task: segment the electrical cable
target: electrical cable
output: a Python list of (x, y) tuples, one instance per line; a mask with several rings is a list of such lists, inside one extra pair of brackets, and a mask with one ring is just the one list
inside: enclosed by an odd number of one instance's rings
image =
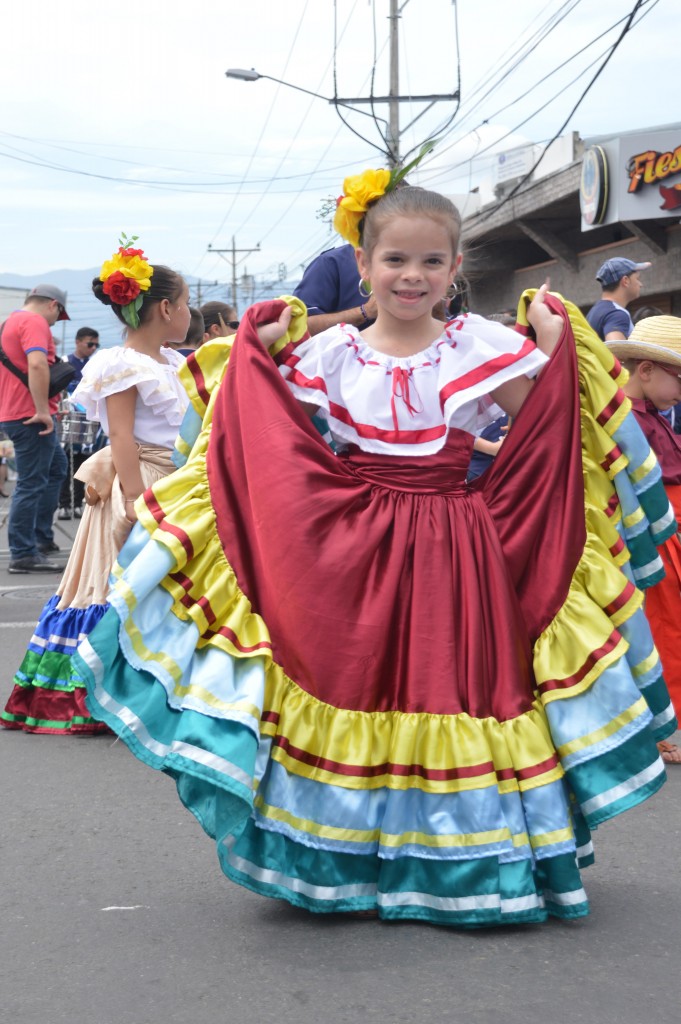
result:
[[(338, 116), (345, 126), (356, 136), (368, 145), (380, 150), (375, 144), (353, 128), (343, 115), (341, 111), (341, 105), (338, 100), (337, 73), (337, 52), (338, 48), (337, 25), (337, 0), (334, 0), (333, 8), (334, 10), (334, 31), (333, 54), (333, 102), (334, 108)], [(388, 151), (384, 153), (391, 160), (391, 154), (388, 146)], [(376, 125), (376, 117), (374, 113), (373, 119)]]
[(540, 165), (550, 146), (560, 135), (569, 121), (581, 104), (616, 52), (623, 40), (630, 30), (634, 17), (646, 0), (636, 0), (636, 1), (619, 36), (613, 45), (608, 55), (574, 105), (560, 127), (546, 146), (532, 167), (505, 197), (502, 201), (486, 214), (481, 217), (481, 221), (487, 220), (496, 213), (509, 201), (514, 197)]
[[(605, 36), (611, 32), (619, 25), (626, 21), (627, 16), (618, 19), (587, 44), (535, 83), (522, 94), (506, 104), (477, 124), (476, 128), (480, 129), (502, 113), (522, 100), (556, 73), (561, 70)], [(440, 157), (446, 152), (456, 146), (465, 138), (465, 134), (460, 136), (445, 148), (439, 147), (438, 156)], [(646, 4), (651, 4), (649, 10), (645, 11), (638, 20), (637, 25), (656, 6), (659, 0), (646, 0)], [(467, 112), (462, 119), (464, 125), (472, 110)], [(588, 65), (586, 70), (593, 65)], [(518, 125), (515, 130), (523, 125)], [(527, 123), (527, 118), (523, 123)], [(579, 78), (570, 83), (570, 85)]]
[[(459, 112), (461, 103), (461, 70), (460, 47), (460, 41), (458, 21), (458, 11), (457, 0), (452, 0), (452, 5), (454, 9), (455, 38), (456, 42), (457, 84), (456, 94), (456, 103), (454, 111), (441, 128), (437, 129), (432, 136), (432, 141), (435, 146), (438, 142), (441, 135), (446, 132), (450, 125), (452, 125)], [(407, 162), (409, 157), (418, 150), (419, 145), (414, 145), (402, 158), (403, 162)]]
[[(273, 182), (280, 180), (278, 172), (288, 155), (303, 125), (307, 119), (307, 112), (306, 112), (296, 132), (292, 133), (289, 146), (284, 156), (280, 159), (278, 167), (276, 172), (270, 179), (265, 191), (261, 194), (259, 200), (251, 210), (249, 214), (237, 230), (237, 233), (242, 230), (245, 225), (249, 221), (251, 216), (255, 213), (264, 199), (266, 194), (268, 193)], [(329, 145), (322, 155), (313, 169), (306, 175), (306, 179), (308, 182), (317, 171), (320, 163), (324, 158), (330, 147), (331, 143)], [(358, 0), (355, 0), (342, 31), (341, 39), (348, 27), (352, 16), (357, 5)], [(310, 191), (313, 189), (305, 189), (302, 185), (289, 205), (286, 212), (287, 212), (294, 206), (296, 201), (304, 191)], [(234, 203), (233, 204), (223, 220), (218, 232), (220, 231), (233, 207)], [(322, 81), (328, 71), (330, 62), (326, 67), (322, 76)], [(260, 237), (267, 237), (275, 227), (271, 227), (267, 234), (267, 235)], [(314, 188), (318, 188), (318, 182), (317, 181), (313, 187)], [(308, 106), (308, 112), (311, 107), (314, 101)], [(288, 61), (291, 55), (290, 53), (286, 66), (288, 66)], [(201, 264), (201, 260), (198, 265), (199, 267)], [(279, 218), (278, 224), (282, 218)], [(335, 140), (335, 136), (333, 141)], [(295, 38), (294, 43), (295, 45)]]
[(553, 15), (548, 18), (525, 43), (521, 44), (509, 54), (505, 61), (495, 67), (469, 94), (467, 101), (468, 104), (493, 80), (495, 81), (484, 94), (473, 106), (470, 110), (466, 109), (464, 116), (468, 117), (486, 99), (531, 56), (535, 54), (538, 48), (583, 0), (566, 0)]
[[(269, 109), (259, 136), (252, 153), (244, 176), (247, 178), (249, 172), (259, 148), (270, 119), (273, 113), (275, 103), (281, 86), (277, 85), (274, 98)], [(293, 47), (300, 31), (309, 0), (305, 0), (302, 12), (297, 25), (293, 41), (288, 53), (282, 74), (285, 74), (293, 53)], [(222, 230), (230, 215), (240, 194), (240, 189), (234, 197), (225, 214), (218, 228), (215, 232), (209, 244), (209, 248), (211, 247)], [(200, 266), (202, 261), (197, 265)]]
[[(372, 44), (373, 50), (369, 98), (372, 118), (387, 151), (389, 149), (389, 145), (387, 133), (382, 130), (379, 124), (379, 119), (376, 112), (374, 100), (375, 98), (375, 76), (378, 58), (377, 41), (376, 10), (376, 5), (375, 0), (371, 0), (372, 6)], [(382, 53), (386, 46), (381, 49)]]
[[(497, 148), (502, 141), (511, 136), (545, 109), (581, 78), (603, 58), (610, 50), (610, 46), (600, 52), (595, 59), (578, 73), (567, 85), (562, 87), (543, 104), (520, 122), (501, 136), (481, 149), (476, 148), (476, 155), (478, 156)], [(445, 169), (436, 171), (430, 176), (426, 176), (425, 180), (432, 184), (438, 181), (450, 179), (452, 172), (468, 164), (471, 158), (467, 158)], [(587, 50), (593, 43), (598, 41), (619, 25), (628, 20), (628, 15), (616, 21), (590, 43), (560, 65), (556, 70), (563, 68), (575, 58)], [(441, 158), (443, 153), (459, 145), (470, 132), (468, 132), (443, 149), (439, 148), (437, 156)], [(505, 109), (526, 96), (535, 88), (544, 83), (554, 72), (546, 75), (521, 97), (509, 103)], [(661, 0), (643, 0), (651, 6), (638, 19), (635, 24), (638, 25), (652, 10)], [(487, 123), (486, 119), (471, 131), (475, 132)]]
[[(266, 178), (255, 178), (243, 179), (226, 177), (214, 182), (191, 181), (183, 182), (155, 181), (151, 179), (139, 179), (124, 177), (109, 177), (106, 179), (122, 183), (139, 185), (156, 184), (169, 186), (174, 184), (181, 188), (188, 187), (200, 187), (213, 188), (219, 185), (262, 184), (268, 184), (274, 179), (270, 176)], [(16, 139), (40, 146), (45, 146), (71, 152), (77, 155), (89, 157), (94, 155), (86, 151), (63, 146), (52, 141), (25, 136), (0, 130), (0, 137)], [(294, 174), (276, 176), (276, 180), (293, 180), (301, 178), (308, 178), (311, 172), (307, 171)], [(119, 162), (136, 166), (140, 165), (140, 160), (125, 160), (107, 156), (106, 162)], [(157, 166), (153, 170), (164, 170), (173, 171), (180, 174), (189, 173), (188, 169), (173, 168)], [(343, 170), (348, 164), (338, 164), (324, 169), (329, 173), (338, 170)], [(60, 165), (54, 165), (56, 169), (72, 172), (73, 168)], [(17, 152), (26, 152), (17, 148)], [(213, 153), (212, 155), (224, 155)]]

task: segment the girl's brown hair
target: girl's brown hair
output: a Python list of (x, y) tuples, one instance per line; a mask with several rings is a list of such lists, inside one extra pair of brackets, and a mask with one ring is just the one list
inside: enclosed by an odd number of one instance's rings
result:
[(451, 201), (441, 194), (414, 186), (401, 186), (385, 194), (369, 207), (360, 225), (360, 246), (369, 256), (377, 242), (381, 230), (386, 223), (397, 216), (411, 216), (428, 217), (441, 222), (449, 231), (454, 256), (458, 255), (461, 230), (461, 216), (457, 208)]

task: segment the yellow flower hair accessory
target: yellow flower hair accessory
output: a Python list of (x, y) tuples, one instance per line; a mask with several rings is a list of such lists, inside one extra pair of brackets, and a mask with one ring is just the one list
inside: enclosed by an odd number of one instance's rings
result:
[(409, 171), (413, 169), (433, 148), (433, 144), (429, 140), (420, 150), (418, 156), (405, 167), (395, 168), (391, 171), (384, 169), (369, 169), (358, 175), (348, 177), (344, 180), (343, 187), (344, 194), (337, 199), (333, 225), (336, 231), (356, 249), (361, 245), (361, 223), (369, 207), (386, 193), (397, 187)]
[(384, 194), (390, 181), (390, 171), (383, 169), (374, 170), (370, 169), (358, 175), (347, 177), (343, 184), (343, 195), (338, 199), (333, 224), (336, 231), (356, 248), (360, 245), (360, 235), (359, 226), (370, 204)]
[(138, 328), (140, 323), (138, 313), (143, 301), (143, 293), (150, 288), (153, 268), (147, 261), (143, 251), (132, 247), (138, 236), (129, 237), (122, 232), (119, 242), (119, 250), (101, 266), (100, 279), (103, 283), (103, 291), (111, 298), (112, 302), (121, 307), (121, 314), (128, 325), (134, 329)]

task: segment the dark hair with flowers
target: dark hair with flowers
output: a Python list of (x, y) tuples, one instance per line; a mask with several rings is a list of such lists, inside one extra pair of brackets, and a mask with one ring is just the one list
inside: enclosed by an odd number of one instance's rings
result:
[(185, 282), (181, 275), (167, 267), (148, 263), (142, 250), (133, 248), (131, 243), (137, 242), (137, 235), (130, 238), (122, 234), (118, 251), (104, 264), (98, 278), (93, 279), (92, 285), (93, 293), (103, 304), (111, 306), (119, 320), (127, 326), (136, 329), (148, 319), (152, 305), (166, 299), (174, 303), (181, 295)]
[(99, 280), (103, 283), (103, 292), (110, 297), (112, 303), (120, 308), (124, 322), (133, 328), (138, 328), (140, 323), (138, 313), (143, 301), (143, 293), (149, 290), (153, 271), (142, 250), (133, 247), (139, 236), (129, 237), (123, 232), (119, 240), (119, 247), (109, 260), (105, 261), (100, 272)]

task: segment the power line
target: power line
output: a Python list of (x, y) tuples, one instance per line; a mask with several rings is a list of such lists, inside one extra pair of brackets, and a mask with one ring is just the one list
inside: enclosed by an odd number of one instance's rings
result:
[[(288, 148), (280, 160), (277, 168), (267, 183), (266, 187), (259, 200), (253, 207), (245, 219), (237, 229), (237, 234), (247, 225), (253, 215), (257, 210), (274, 182), (280, 180), (279, 172), (294, 145), (300, 131), (307, 120), (309, 112), (315, 102), (314, 98), (309, 105), (296, 130), (292, 133)], [(308, 182), (317, 171), (321, 162), (338, 135), (338, 130), (313, 169), (305, 176)], [(306, 190), (302, 185), (298, 192), (285, 211), (273, 227), (269, 227), (268, 236), (272, 231), (294, 205), (298, 198)], [(342, 35), (347, 29), (357, 4), (358, 0), (356, 0), (347, 18)], [(330, 61), (323, 73), (317, 88), (319, 88), (329, 69)]]
[(512, 198), (517, 194), (521, 187), (525, 184), (540, 165), (549, 147), (562, 133), (570, 119), (579, 107), (590, 90), (607, 66), (630, 29), (635, 15), (646, 0), (636, 0), (626, 23), (607, 56), (580, 96), (559, 128), (544, 148), (532, 167), (505, 197), (502, 201), (480, 219), (484, 221), (488, 219), (500, 209)]
[[(488, 115), (476, 125), (476, 130), (480, 129), (508, 109), (524, 99), (551, 77), (570, 63), (601, 39), (627, 20), (627, 15), (616, 20), (597, 36), (592, 39), (583, 47), (554, 68), (513, 100), (505, 104), (493, 113)], [(438, 156), (457, 146), (466, 135), (461, 135), (446, 147), (438, 149)], [(643, 13), (637, 24), (656, 6), (659, 0), (645, 0), (646, 3), (652, 3), (650, 9)], [(568, 84), (567, 89), (594, 65), (590, 63), (583, 72)], [(464, 124), (472, 112), (480, 104), (476, 104), (473, 108), (467, 111), (462, 120)], [(519, 125), (511, 131), (516, 131), (532, 118), (525, 118)], [(608, 52), (607, 48), (594, 62), (594, 63), (604, 54)], [(548, 104), (544, 104), (537, 112), (543, 110)], [(565, 92), (565, 86), (559, 92)]]
[[(245, 174), (246, 179), (250, 169), (257, 153), (273, 112), (280, 86), (277, 86), (274, 99), (271, 103), (259, 136), (252, 153)], [(293, 47), (300, 31), (309, 0), (305, 0), (303, 8), (296, 29), (293, 40), (288, 53), (282, 74), (285, 74), (293, 52)], [(233, 199), (212, 238), (209, 245), (212, 246), (228, 219), (242, 190), (239, 189)]]
[[(566, 85), (561, 86), (559, 90), (512, 128), (508, 130), (501, 136), (481, 149), (476, 147), (475, 158), (491, 150), (497, 149), (500, 143), (517, 132), (561, 96), (578, 81), (606, 55), (610, 52), (611, 47), (602, 51)], [(628, 20), (627, 16), (619, 19), (583, 48), (537, 82), (521, 96), (508, 103), (502, 110), (514, 105), (541, 85), (557, 71), (563, 68), (619, 25)], [(452, 172), (470, 163), (472, 157), (468, 157), (455, 164), (425, 176), (424, 180), (430, 183), (450, 179)], [(466, 135), (461, 135), (448, 146), (439, 150), (437, 156), (441, 158), (445, 152), (460, 145)], [(651, 3), (649, 10), (644, 12), (635, 24), (638, 25), (661, 0), (644, 0), (644, 3)], [(493, 114), (467, 133), (476, 132), (483, 127), (497, 114)]]

